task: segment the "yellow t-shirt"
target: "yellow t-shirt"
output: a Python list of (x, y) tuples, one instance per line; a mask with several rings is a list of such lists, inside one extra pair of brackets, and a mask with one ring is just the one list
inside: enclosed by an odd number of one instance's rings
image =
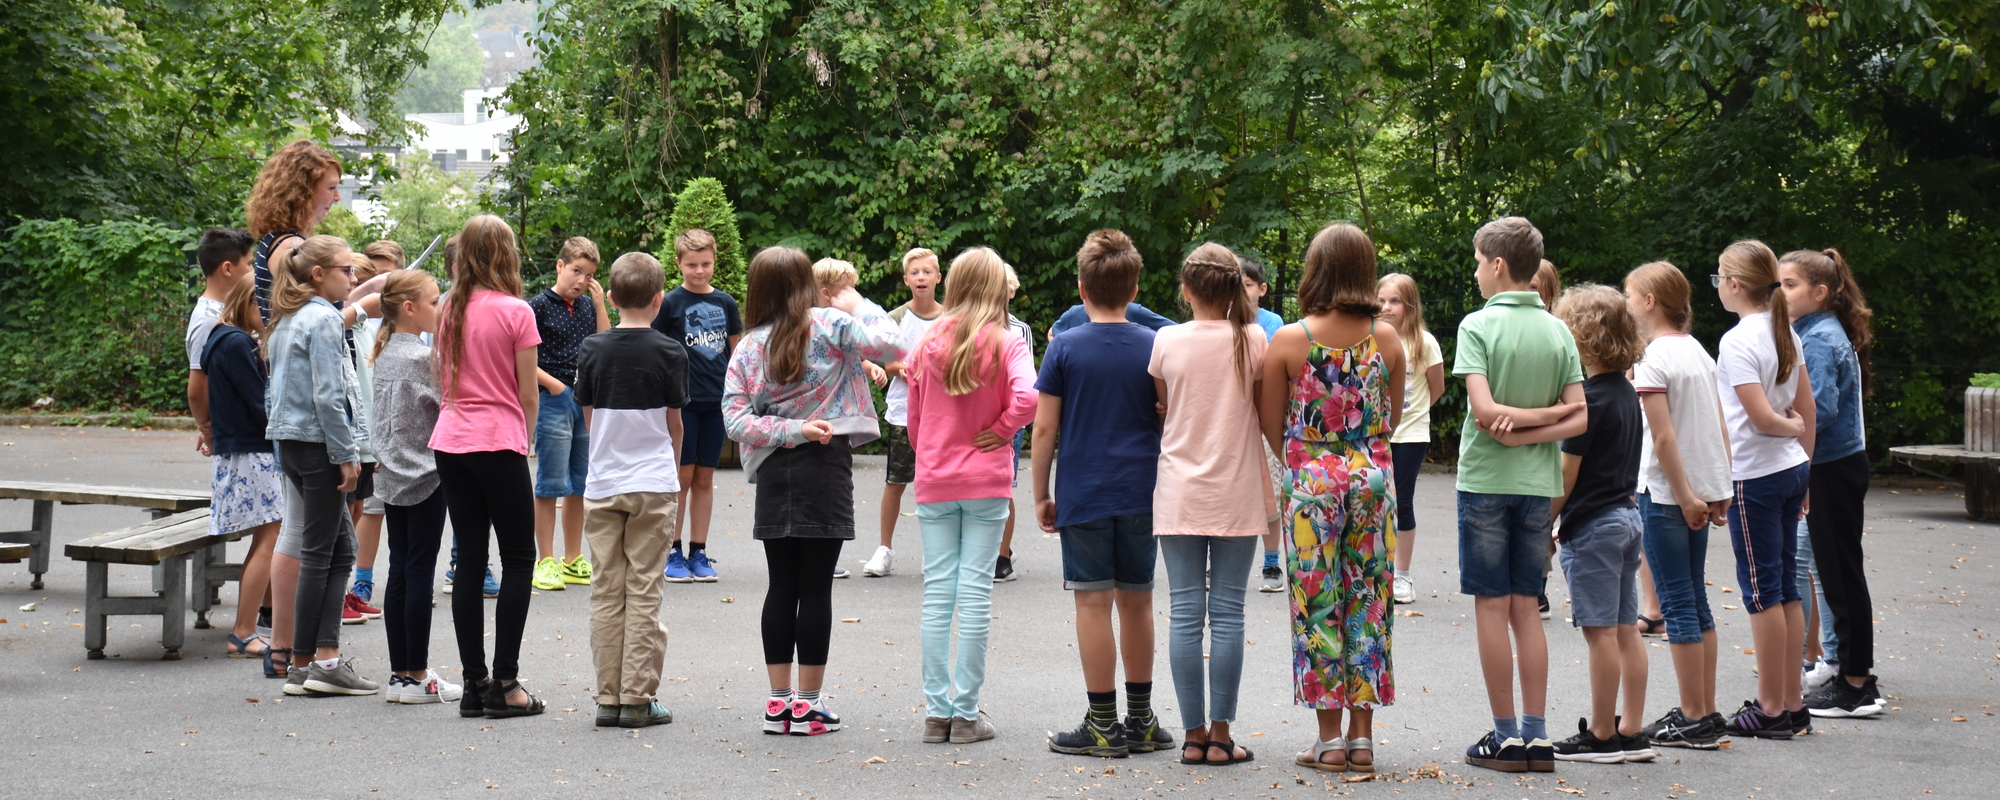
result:
[(1422, 359), (1417, 358), (1409, 341), (1405, 341), (1406, 384), (1405, 403), (1399, 424), (1388, 440), (1392, 443), (1430, 442), (1429, 429), (1433, 401), (1426, 375), (1431, 366), (1442, 364), (1442, 353), (1437, 341), (1428, 330), (1423, 330), (1422, 335), (1424, 350)]

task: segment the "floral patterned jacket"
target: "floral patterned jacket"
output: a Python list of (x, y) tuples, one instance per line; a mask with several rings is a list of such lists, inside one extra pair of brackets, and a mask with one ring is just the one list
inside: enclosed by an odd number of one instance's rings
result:
[(880, 428), (862, 361), (884, 364), (903, 359), (907, 348), (896, 324), (879, 306), (864, 299), (853, 315), (828, 307), (813, 308), (803, 381), (781, 385), (768, 377), (766, 345), (772, 327), (763, 325), (745, 333), (731, 359), (725, 376), (722, 409), (728, 436), (742, 445), (745, 470), (754, 484), (757, 467), (774, 449), (806, 443), (803, 423), (819, 419), (830, 423), (835, 434), (849, 436), (850, 445), (860, 445), (880, 438)]

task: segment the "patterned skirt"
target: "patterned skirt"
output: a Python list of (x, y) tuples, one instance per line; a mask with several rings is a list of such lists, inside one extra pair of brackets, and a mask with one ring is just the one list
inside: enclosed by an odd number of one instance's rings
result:
[(234, 533), (281, 520), (284, 511), (283, 474), (272, 453), (233, 453), (213, 456), (214, 469), (212, 483), (211, 532), (217, 534)]

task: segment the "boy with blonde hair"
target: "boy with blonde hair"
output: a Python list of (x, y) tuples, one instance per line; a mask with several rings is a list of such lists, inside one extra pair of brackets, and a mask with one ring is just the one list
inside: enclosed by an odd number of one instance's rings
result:
[[(583, 554), (584, 492), (590, 470), (586, 421), (571, 387), (576, 378), (580, 348), (587, 337), (611, 328), (603, 288), (594, 276), (600, 262), (599, 248), (588, 238), (572, 237), (563, 244), (557, 260), (555, 284), (529, 300), (541, 339), (537, 355), (540, 404), (535, 429), (536, 478), (534, 487), (536, 539), (540, 555), (533, 573), (532, 586), (543, 591), (563, 590), (568, 584), (591, 584), (593, 567)], [(560, 502), (566, 559), (557, 558), (553, 541)]]
[[(908, 387), (905, 377), (907, 363), (899, 361), (886, 365), (884, 375), (876, 378), (877, 385), (886, 385), (886, 399), (884, 439), (887, 452), (887, 468), (881, 508), (881, 543), (862, 569), (865, 577), (886, 577), (892, 572), (894, 555), (893, 540), (905, 490), (915, 477), (915, 457), (906, 430)], [(906, 252), (902, 258), (904, 284), (911, 291), (912, 299), (888, 313), (897, 324), (905, 345), (913, 350), (944, 310), (936, 295), (942, 276), (937, 255), (927, 248), (915, 247)]]
[[(717, 239), (705, 229), (688, 229), (675, 238), (676, 261), (683, 283), (667, 293), (651, 327), (684, 346), (688, 359), (688, 404), (683, 408), (684, 438), (678, 438), (681, 499), (677, 513), (676, 536), (664, 568), (665, 580), (676, 583), (717, 581), (719, 577), (705, 548), (714, 502), (714, 473), (719, 464), (726, 434), (721, 409), (723, 382), (728, 364), (744, 329), (736, 299), (711, 285), (716, 267)], [(682, 554), (682, 536), (688, 543), (688, 553)]]

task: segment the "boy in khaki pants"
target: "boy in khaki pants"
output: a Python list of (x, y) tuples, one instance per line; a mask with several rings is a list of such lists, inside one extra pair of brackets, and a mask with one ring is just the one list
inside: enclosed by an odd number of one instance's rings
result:
[(574, 391), (589, 432), (589, 470), (584, 490), (585, 534), (596, 563), (591, 594), (591, 642), (597, 675), (596, 726), (634, 728), (672, 722), (672, 713), (656, 699), (667, 635), (660, 613), (664, 568), (678, 510), (679, 472), (675, 456), (683, 432), (680, 408), (688, 404), (688, 357), (682, 345), (650, 327), (663, 302), (664, 271), (654, 256), (636, 252), (623, 254), (611, 267), (609, 299), (620, 311), (620, 325), (586, 338), (580, 348)]

